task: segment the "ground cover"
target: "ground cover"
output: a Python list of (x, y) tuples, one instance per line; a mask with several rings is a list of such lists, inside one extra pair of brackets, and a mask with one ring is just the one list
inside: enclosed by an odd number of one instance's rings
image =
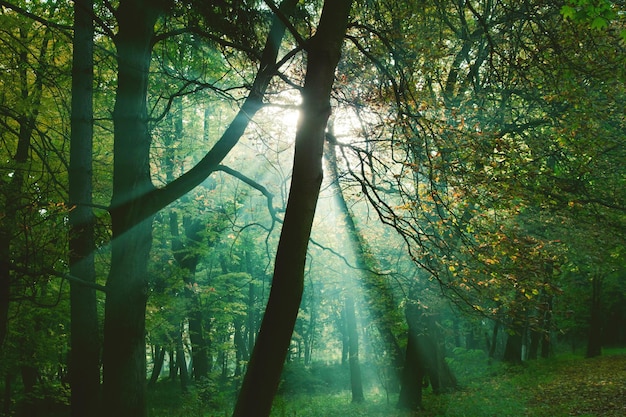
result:
[[(462, 417), (561, 417), (571, 416), (594, 417), (609, 417), (626, 416), (626, 351), (607, 351), (602, 357), (586, 359), (579, 355), (561, 355), (555, 358), (526, 362), (522, 365), (513, 366), (500, 363), (488, 364), (482, 352), (458, 352), (450, 362), (462, 385), (458, 392), (434, 396), (428, 389), (424, 397), (424, 409), (418, 412), (399, 411), (395, 406), (396, 398), (379, 390), (368, 391), (365, 403), (352, 405), (349, 390), (319, 394), (314, 393), (281, 395), (275, 399), (272, 417)], [(152, 396), (150, 417), (179, 416), (191, 417), (230, 416), (225, 400), (221, 409), (211, 411), (201, 405), (197, 394), (191, 393), (181, 397), (175, 384), (163, 385)]]

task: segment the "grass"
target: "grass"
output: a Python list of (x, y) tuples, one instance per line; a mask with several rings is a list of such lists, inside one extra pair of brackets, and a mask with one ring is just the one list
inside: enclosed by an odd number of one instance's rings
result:
[[(606, 351), (602, 357), (589, 359), (573, 355), (565, 355), (554, 358), (526, 362), (522, 365), (513, 366), (497, 363), (489, 365), (486, 357), (479, 351), (457, 351), (450, 364), (459, 379), (462, 389), (450, 394), (434, 395), (428, 389), (424, 395), (424, 409), (416, 412), (398, 410), (395, 406), (397, 397), (392, 395), (388, 399), (384, 392), (367, 391), (365, 403), (352, 404), (349, 391), (333, 389), (322, 393), (290, 393), (279, 396), (275, 399), (272, 417), (324, 417), (329, 416), (352, 417), (436, 417), (440, 416), (453, 417), (558, 417), (562, 416), (613, 417), (626, 415), (626, 350)], [(206, 406), (201, 406), (196, 394), (187, 394), (187, 398), (181, 398), (178, 389), (162, 387), (163, 392), (151, 397), (154, 406), (150, 413), (150, 417), (179, 416), (189, 417), (230, 416), (230, 410), (222, 403), (221, 411), (209, 412)]]

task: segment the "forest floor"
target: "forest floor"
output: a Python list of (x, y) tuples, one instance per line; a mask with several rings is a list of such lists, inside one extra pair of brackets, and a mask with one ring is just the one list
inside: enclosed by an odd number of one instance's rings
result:
[(349, 393), (333, 398), (328, 396), (291, 398), (279, 398), (274, 408), (273, 417), (365, 416), (370, 417), (435, 417), (439, 416), (458, 417), (558, 417), (562, 416), (607, 417), (626, 417), (626, 353), (622, 352), (607, 352), (601, 357), (586, 359), (580, 356), (568, 355), (544, 360), (530, 361), (518, 366), (499, 364), (486, 365), (467, 362), (467, 358), (452, 361), (451, 366), (455, 368), (462, 388), (454, 393), (435, 395), (428, 391), (424, 397), (424, 409), (418, 412), (404, 412), (395, 409), (393, 400), (389, 401), (381, 396), (372, 396), (362, 404), (351, 404)]
[[(460, 351), (449, 362), (459, 381), (460, 389), (452, 393), (435, 395), (428, 389), (424, 393), (423, 410), (412, 412), (398, 410), (395, 406), (397, 396), (387, 395), (379, 389), (371, 389), (366, 392), (366, 399), (364, 403), (352, 404), (349, 390), (318, 393), (284, 393), (275, 399), (272, 417), (438, 417), (563, 417), (567, 416), (608, 417), (626, 416), (626, 351), (607, 351), (601, 357), (586, 359), (579, 355), (560, 355), (554, 358), (527, 361), (522, 365), (515, 366), (498, 363), (488, 364), (483, 352), (477, 351)], [(179, 400), (162, 402), (164, 392), (153, 392), (150, 417), (190, 417), (229, 416), (230, 412), (224, 409), (212, 412), (189, 398), (180, 402), (180, 390), (176, 396), (173, 391), (175, 385), (157, 384)], [(300, 374), (296, 379), (305, 382)]]

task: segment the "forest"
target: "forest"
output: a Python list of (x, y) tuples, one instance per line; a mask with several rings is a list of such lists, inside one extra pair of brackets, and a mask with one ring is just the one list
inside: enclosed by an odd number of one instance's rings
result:
[(626, 416), (626, 3), (615, 0), (279, 0), (0, 0), (0, 417), (417, 416)]

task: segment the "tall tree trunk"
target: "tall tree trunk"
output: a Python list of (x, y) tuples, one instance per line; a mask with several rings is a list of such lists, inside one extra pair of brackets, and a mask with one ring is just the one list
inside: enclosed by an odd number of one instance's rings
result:
[(359, 360), (359, 352), (358, 335), (356, 323), (354, 300), (351, 294), (347, 294), (345, 298), (345, 309), (346, 325), (349, 341), (349, 359), (351, 386), (352, 398), (352, 402), (363, 402), (364, 398)]
[(323, 174), (322, 160), (325, 130), (330, 111), (330, 94), (334, 79), (335, 70), (341, 54), (341, 48), (345, 34), (352, 0), (325, 1), (316, 34), (307, 44), (307, 69), (302, 96), (302, 112), (296, 136), (292, 182), (276, 257), (273, 281), (268, 302), (259, 333), (233, 414), (237, 417), (269, 416), (292, 335), (302, 296), (304, 281), (304, 269), (309, 238)]
[(145, 336), (145, 309), (147, 300), (148, 280), (147, 266), (152, 240), (152, 217), (139, 221), (137, 198), (152, 189), (149, 165), (150, 137), (147, 124), (147, 90), (154, 26), (161, 11), (158, 7), (162, 3), (139, 0), (125, 0), (120, 3), (117, 13), (119, 29), (116, 39), (118, 70), (118, 80), (115, 106), (113, 114), (114, 128), (114, 160), (113, 193), (110, 212), (112, 223), (112, 253), (110, 270), (106, 285), (107, 293), (105, 308), (103, 359), (103, 415), (121, 417), (145, 417), (147, 413), (145, 398), (146, 375)]
[(591, 285), (592, 283), (592, 293), (590, 311), (589, 333), (586, 354), (587, 358), (595, 357), (601, 355), (602, 345), (602, 332), (601, 307), (602, 277), (597, 273), (592, 276)]
[[(91, 208), (92, 200), (92, 158), (93, 124), (93, 0), (76, 0), (74, 4), (74, 26), (70, 155), (69, 178), (69, 203), (73, 208), (69, 214), (70, 231), (69, 236), (69, 262), (70, 274), (88, 283), (95, 283), (94, 246), (94, 216)], [(95, 290), (72, 280), (70, 284), (71, 325), (71, 350), (69, 359), (71, 394), (71, 416), (76, 417), (94, 417), (99, 409), (100, 370), (100, 348), (98, 316)]]

